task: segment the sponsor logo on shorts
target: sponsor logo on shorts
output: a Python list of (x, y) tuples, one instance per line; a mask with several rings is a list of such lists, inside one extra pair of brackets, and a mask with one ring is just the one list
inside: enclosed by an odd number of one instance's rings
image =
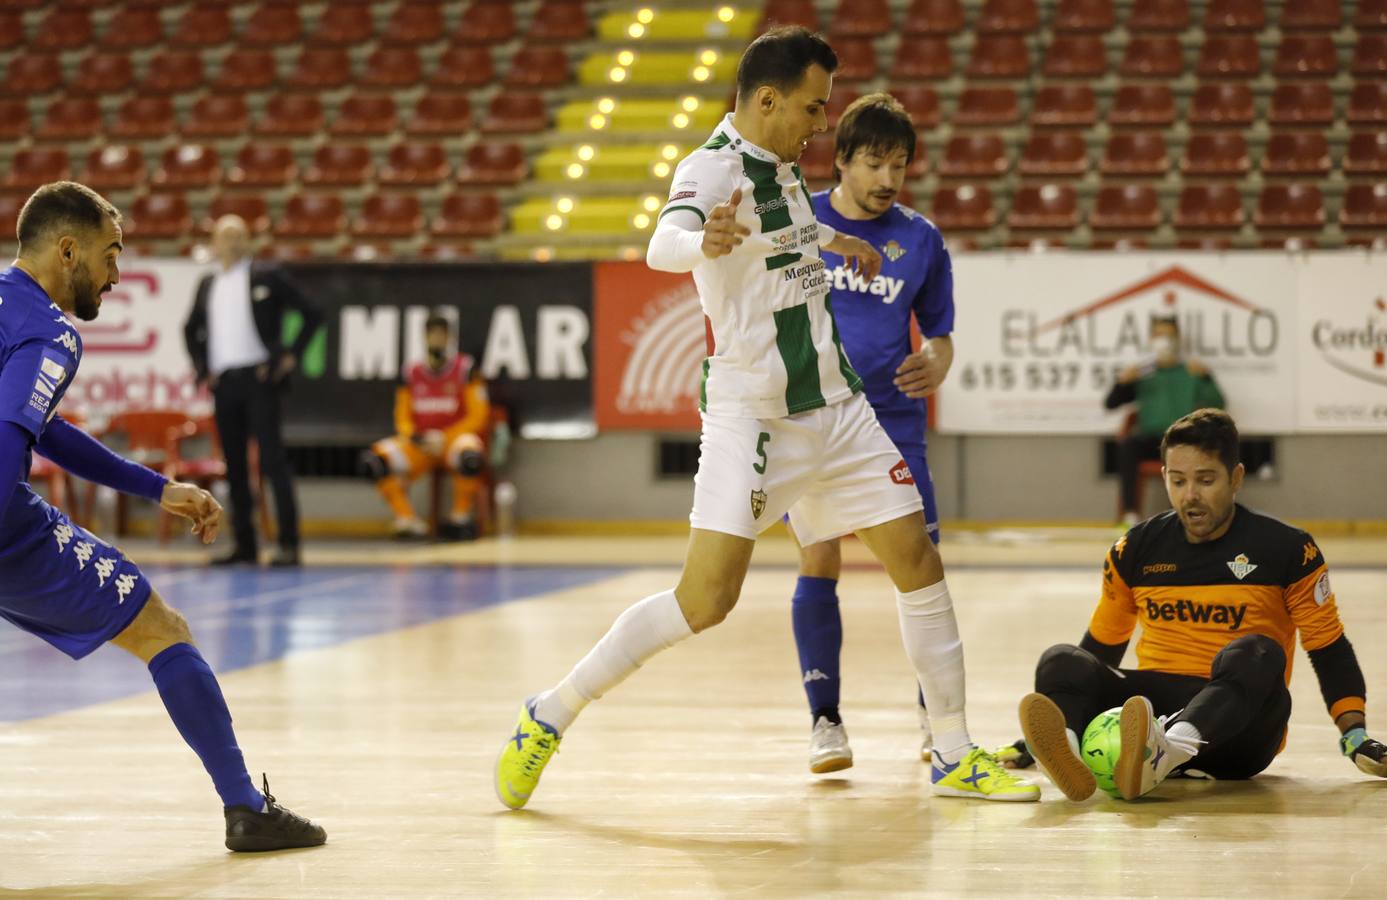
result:
[(915, 481), (906, 461), (902, 460), (890, 469), (890, 475), (891, 479), (895, 484), (908, 485), (914, 485)]
[(1182, 599), (1174, 602), (1159, 602), (1148, 599), (1145, 603), (1148, 620), (1155, 621), (1159, 620), (1228, 625), (1228, 631), (1235, 631), (1239, 629), (1247, 611), (1247, 604), (1234, 605), (1228, 604), (1199, 604), (1192, 601)]
[(1177, 571), (1177, 565), (1173, 563), (1156, 563), (1143, 566), (1142, 575), (1173, 573)]
[(750, 504), (752, 513), (754, 519), (759, 519), (764, 512), (767, 500), (766, 492), (759, 490), (752, 490), (750, 494)]
[(1251, 563), (1245, 553), (1241, 553), (1232, 560), (1226, 563), (1229, 568), (1238, 580), (1243, 580), (1249, 574), (1256, 569), (1259, 565)]

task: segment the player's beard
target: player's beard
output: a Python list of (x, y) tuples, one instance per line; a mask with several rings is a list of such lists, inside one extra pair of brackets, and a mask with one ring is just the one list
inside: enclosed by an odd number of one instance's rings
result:
[(1199, 507), (1199, 511), (1204, 514), (1200, 521), (1192, 524), (1186, 517), (1187, 510), (1181, 510), (1181, 519), (1186, 531), (1191, 537), (1204, 540), (1224, 527), (1233, 513), (1233, 506), (1231, 502), (1227, 507), (1219, 508), (1206, 504)]
[(72, 285), (73, 295), (73, 311), (76, 317), (83, 321), (90, 321), (95, 319), (99, 312), (101, 291), (96, 288), (93, 280), (84, 269), (80, 268), (74, 272)]

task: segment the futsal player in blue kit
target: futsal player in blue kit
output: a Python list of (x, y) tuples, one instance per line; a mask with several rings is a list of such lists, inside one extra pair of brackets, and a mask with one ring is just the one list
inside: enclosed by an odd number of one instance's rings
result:
[[(938, 389), (951, 366), (954, 310), (951, 261), (938, 228), (920, 214), (895, 202), (916, 149), (916, 132), (907, 111), (890, 95), (876, 92), (857, 99), (842, 114), (835, 135), (835, 189), (812, 195), (816, 218), (839, 231), (866, 240), (883, 255), (881, 273), (868, 282), (830, 251), (821, 251), (829, 280), (832, 311), (847, 356), (864, 383), (865, 394), (880, 424), (899, 450), (909, 468), (891, 473), (900, 481), (913, 481), (922, 499), (929, 536), (939, 542), (938, 514), (926, 458), (926, 397)], [(842, 625), (836, 588), (842, 564), (838, 539), (802, 547), (799, 576), (792, 604), (793, 627), (812, 718), (810, 769), (817, 774), (851, 767), (852, 754), (839, 710)], [(929, 760), (931, 745), (930, 724), (921, 699), (922, 757)], [(923, 339), (919, 352), (911, 352), (910, 317), (914, 316)], [(788, 514), (793, 527), (795, 509)]]
[(221, 799), (226, 823), (226, 847), (241, 852), (321, 845), (327, 837), (323, 828), (277, 804), (264, 782), (264, 793), (253, 786), (232, 728), (232, 720), (216, 678), (194, 645), (185, 619), (156, 593), (138, 567), (117, 549), (76, 524), (33, 492), (27, 481), (34, 451), (83, 479), (159, 503), (163, 509), (191, 520), (193, 533), (211, 544), (221, 525), (222, 509), (211, 494), (193, 485), (170, 481), (160, 474), (121, 457), (56, 414), (59, 404), (77, 372), (83, 344), (68, 315), (84, 320), (96, 319), (103, 294), (119, 281), (118, 258), (122, 248), (121, 214), (101, 196), (77, 182), (56, 182), (37, 189), (18, 216), (19, 257), (0, 273), (0, 616), (78, 660), (109, 641), (145, 662), (175, 727), (204, 764)]

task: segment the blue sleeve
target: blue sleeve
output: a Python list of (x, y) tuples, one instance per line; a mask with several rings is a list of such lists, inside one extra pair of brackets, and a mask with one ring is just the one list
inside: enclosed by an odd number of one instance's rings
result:
[(0, 422), (0, 519), (2, 519), (15, 491), (23, 472), (30, 441), (28, 433), (17, 425)]
[(926, 240), (925, 247), (932, 249), (927, 276), (913, 302), (913, 310), (922, 335), (925, 339), (946, 336), (952, 333), (954, 324), (953, 280), (951, 259), (940, 234), (932, 228)]
[(86, 432), (55, 416), (33, 449), (69, 472), (85, 480), (106, 486), (125, 493), (159, 502), (168, 478), (144, 466), (119, 456)]
[(60, 387), (76, 372), (76, 363), (65, 348), (55, 343), (50, 344), (36, 338), (21, 343), (9, 353), (0, 366), (0, 422), (12, 422), (36, 439), (42, 435)]

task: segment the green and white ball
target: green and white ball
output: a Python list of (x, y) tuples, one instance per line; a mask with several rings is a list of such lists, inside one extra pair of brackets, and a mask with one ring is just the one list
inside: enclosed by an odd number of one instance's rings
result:
[(1080, 755), (1087, 766), (1094, 773), (1099, 789), (1110, 796), (1121, 798), (1113, 777), (1120, 751), (1121, 737), (1120, 725), (1121, 707), (1116, 707), (1096, 716), (1085, 730), (1081, 742)]

